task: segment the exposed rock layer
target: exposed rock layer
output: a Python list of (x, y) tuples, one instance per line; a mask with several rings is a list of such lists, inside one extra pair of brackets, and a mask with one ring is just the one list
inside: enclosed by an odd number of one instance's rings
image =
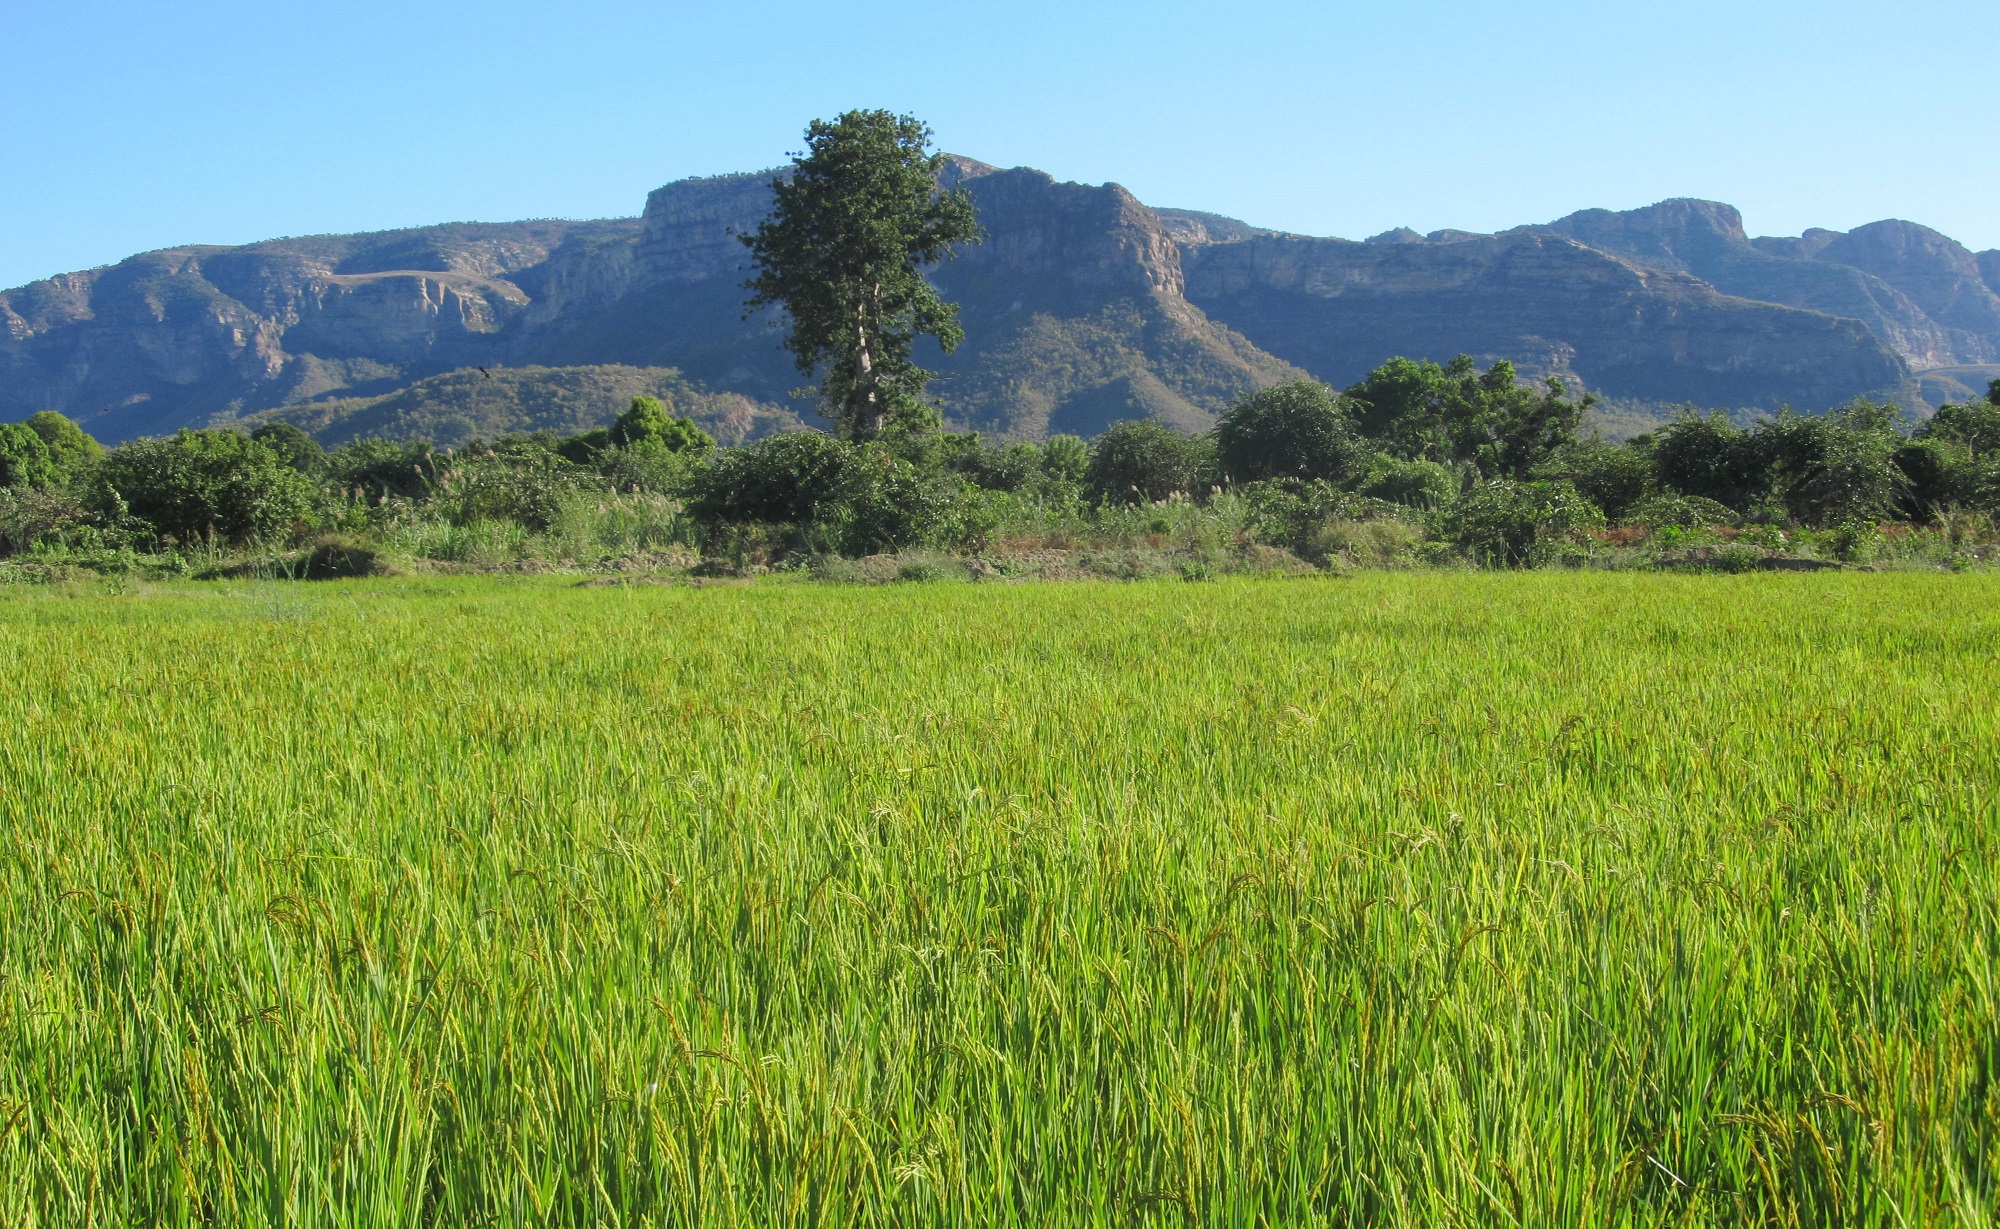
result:
[[(968, 339), (956, 354), (926, 356), (943, 377), (934, 388), (952, 420), (1000, 434), (1090, 433), (1121, 417), (1151, 416), (1196, 429), (1238, 393), (1304, 372), (1344, 383), (1391, 356), (1509, 358), (1529, 374), (1561, 374), (1613, 399), (1815, 409), (1883, 388), (1918, 398), (1960, 386), (2000, 358), (2000, 252), (1972, 253), (1939, 233), (1900, 220), (1785, 239), (1748, 239), (1735, 209), (1711, 202), (1676, 200), (1622, 213), (1594, 210), (1496, 235), (1393, 230), (1364, 243), (1283, 235), (1210, 214), (1147, 208), (1118, 185), (1085, 186), (955, 158), (947, 180), (972, 192), (988, 239), (934, 271), (942, 291), (961, 303)], [(739, 239), (770, 208), (769, 174), (682, 181), (652, 192), (642, 219), (451, 226), (162, 251), (0, 293), (0, 420), (58, 408), (110, 440), (316, 399), (375, 397), (454, 369), (519, 365), (672, 367), (709, 388), (781, 405), (803, 380), (781, 349), (775, 314), (743, 315), (747, 254)]]

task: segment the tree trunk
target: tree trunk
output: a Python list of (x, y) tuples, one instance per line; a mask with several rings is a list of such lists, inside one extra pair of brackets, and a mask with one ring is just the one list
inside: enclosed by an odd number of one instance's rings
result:
[(857, 369), (856, 404), (853, 408), (853, 419), (858, 432), (863, 438), (874, 438), (882, 432), (884, 416), (875, 380), (866, 321), (866, 305), (857, 305)]

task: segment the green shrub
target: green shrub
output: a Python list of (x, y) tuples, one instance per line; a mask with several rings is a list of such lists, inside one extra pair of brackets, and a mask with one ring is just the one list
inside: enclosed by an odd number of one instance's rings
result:
[(1650, 497), (1628, 511), (1625, 519), (1626, 523), (1652, 528), (1699, 529), (1731, 524), (1738, 519), (1736, 512), (1717, 501), (1697, 496), (1663, 493)]
[(1719, 412), (1705, 417), (1690, 411), (1657, 432), (1651, 449), (1657, 482), (1669, 491), (1721, 504), (1737, 513), (1744, 513), (1769, 490), (1767, 466), (1751, 433), (1738, 430)]
[(1572, 539), (1578, 531), (1603, 525), (1603, 514), (1566, 482), (1496, 480), (1476, 486), (1462, 496), (1440, 519), (1444, 535), (1474, 559), (1516, 566), (1547, 561), (1561, 544)]
[(715, 440), (691, 420), (673, 416), (663, 402), (652, 396), (641, 396), (633, 399), (627, 410), (620, 415), (609, 432), (610, 443), (622, 449), (657, 449), (671, 453), (696, 453), (709, 451), (715, 447)]
[(315, 580), (363, 577), (394, 574), (379, 546), (352, 535), (327, 534), (316, 539), (300, 567), (299, 574), (302, 579)]
[(1095, 441), (1085, 479), (1085, 490), (1096, 501), (1119, 504), (1160, 501), (1171, 495), (1193, 493), (1205, 485), (1210, 462), (1208, 441), (1181, 435), (1156, 420), (1144, 419), (1116, 422)]
[(41, 435), (24, 423), (0, 423), (0, 488), (30, 489), (49, 486), (57, 480), (59, 472)]
[(1085, 481), (1090, 468), (1090, 446), (1075, 435), (1059, 434), (1050, 437), (1041, 447), (1041, 462), (1043, 473), (1050, 478), (1082, 485)]
[(1387, 454), (1377, 454), (1356, 487), (1358, 494), (1412, 508), (1431, 509), (1447, 503), (1459, 490), (1459, 481), (1453, 471), (1442, 464), (1424, 460), (1404, 461)]
[(1371, 453), (1355, 434), (1331, 389), (1316, 381), (1298, 381), (1276, 385), (1241, 398), (1225, 412), (1214, 428), (1216, 463), (1223, 475), (1239, 484), (1280, 477), (1347, 483), (1366, 467)]
[(566, 500), (594, 478), (559, 455), (554, 438), (535, 436), (504, 437), (489, 447), (471, 446), (453, 458), (450, 466), (437, 475), (432, 497), (439, 513), (460, 526), (486, 520), (516, 522), (535, 532), (547, 531), (561, 514)]
[(233, 429), (184, 430), (173, 436), (134, 441), (108, 452), (98, 472), (97, 501), (109, 512), (127, 511), (161, 537), (188, 543), (212, 538), (235, 542), (274, 537), (309, 519), (318, 493), (313, 484), (270, 449)]
[(37, 488), (0, 488), (0, 555), (24, 552), (50, 542), (96, 549), (104, 544), (104, 537), (96, 525), (92, 524), (86, 507), (72, 487)]
[(294, 424), (281, 421), (262, 423), (250, 433), (251, 438), (273, 451), (291, 468), (309, 476), (317, 476), (325, 471), (327, 460), (326, 450)]
[(959, 545), (978, 538), (990, 525), (986, 504), (955, 472), (921, 470), (884, 444), (855, 445), (815, 431), (777, 436), (747, 447), (723, 452), (690, 480), (689, 514), (710, 529), (745, 525), (790, 526), (797, 549), (831, 550), (854, 556), (916, 545)]
[(102, 445), (66, 416), (54, 411), (41, 411), (29, 417), (24, 424), (39, 435), (47, 447), (53, 464), (65, 479), (75, 479), (87, 475), (103, 458), (105, 451)]
[(1644, 449), (1611, 444), (1599, 439), (1578, 440), (1564, 447), (1534, 469), (1532, 476), (1541, 480), (1569, 482), (1601, 511), (1609, 523), (1623, 523), (1631, 510), (1653, 494), (1655, 487), (1653, 460)]
[(1402, 509), (1396, 505), (1344, 490), (1327, 481), (1274, 480), (1246, 485), (1241, 492), (1245, 507), (1244, 527), (1255, 541), (1285, 549), (1308, 560), (1321, 564), (1340, 550), (1336, 525), (1380, 519), (1394, 520)]
[(1904, 477), (1894, 462), (1903, 440), (1893, 431), (1895, 408), (1859, 402), (1821, 417), (1783, 413), (1775, 421), (1760, 424), (1752, 436), (1770, 476), (1772, 492), (1794, 524), (1825, 526), (1874, 521), (1892, 515)]
[(619, 451), (613, 442), (610, 430), (601, 428), (565, 438), (556, 446), (558, 454), (573, 464), (585, 467), (599, 466), (608, 455), (616, 455)]
[(428, 442), (401, 442), (370, 438), (357, 439), (329, 454), (325, 478), (339, 490), (353, 492), (354, 497), (373, 503), (384, 502), (391, 497), (420, 500), (429, 498), (441, 466), (456, 455), (449, 450), (439, 454)]
[(780, 435), (744, 447), (720, 452), (704, 470), (693, 477), (689, 512), (698, 520), (711, 525), (759, 523), (806, 525), (834, 519), (861, 467), (860, 447), (813, 430)]

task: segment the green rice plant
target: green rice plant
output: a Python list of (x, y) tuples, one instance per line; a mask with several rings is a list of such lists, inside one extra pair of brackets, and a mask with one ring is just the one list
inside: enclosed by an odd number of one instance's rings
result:
[(1623, 573), (1408, 574), (1190, 584), (579, 586), (552, 578), (442, 578), (0, 590), (0, 1222), (12, 1226), (1987, 1225), (2000, 1171), (1999, 654), (1991, 574), (1674, 575)]

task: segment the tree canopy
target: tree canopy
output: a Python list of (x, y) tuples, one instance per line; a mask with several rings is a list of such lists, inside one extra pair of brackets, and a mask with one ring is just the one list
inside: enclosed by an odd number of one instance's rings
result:
[(773, 181), (774, 212), (744, 240), (758, 271), (746, 284), (751, 310), (781, 305), (790, 321), (785, 344), (801, 373), (817, 380), (822, 409), (848, 439), (872, 439), (894, 424), (923, 425), (936, 416), (921, 399), (930, 374), (911, 358), (916, 337), (929, 335), (948, 353), (963, 339), (956, 307), (939, 296), (921, 271), (981, 237), (970, 198), (963, 190), (939, 190), (943, 156), (929, 152), (930, 130), (917, 119), (880, 110), (855, 110), (808, 127), (805, 153), (795, 158), (791, 174)]

